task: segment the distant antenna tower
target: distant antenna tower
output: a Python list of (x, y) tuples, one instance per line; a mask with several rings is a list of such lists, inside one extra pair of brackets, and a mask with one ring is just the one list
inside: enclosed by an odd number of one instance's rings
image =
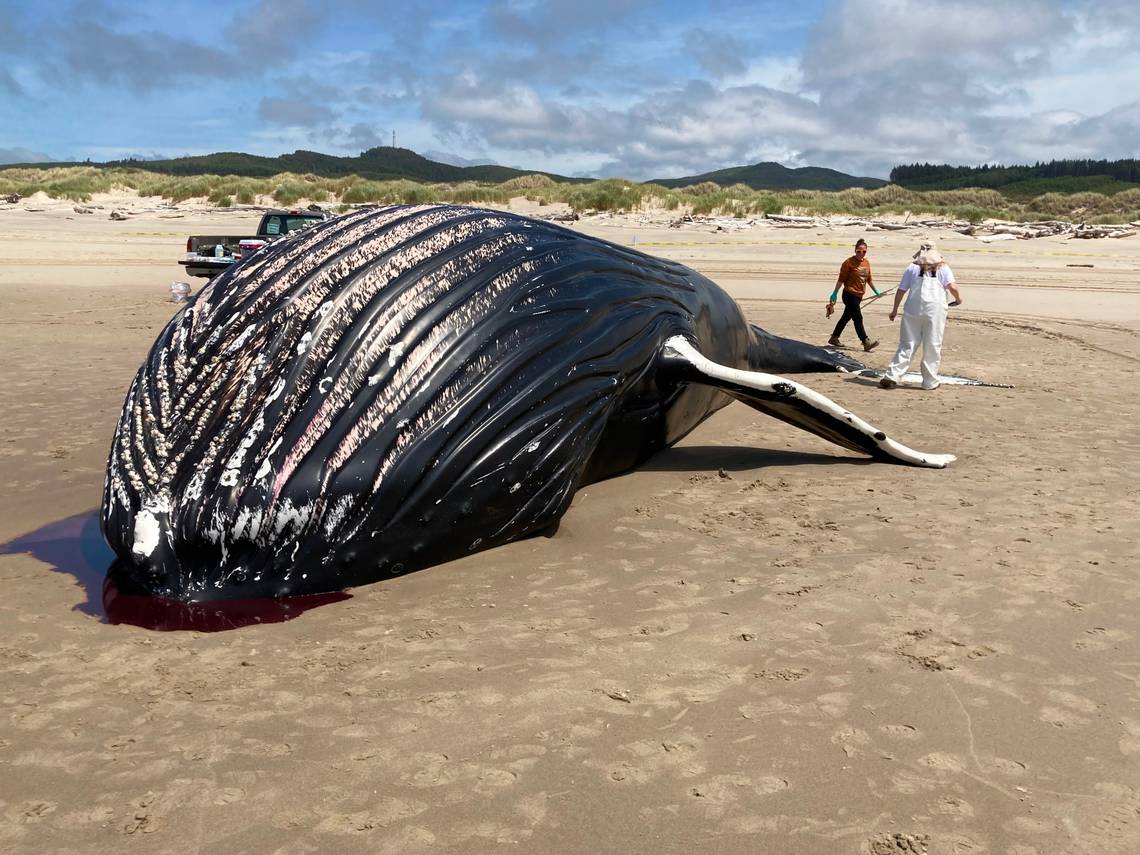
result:
[(396, 134), (395, 130), (392, 130), (392, 147), (395, 148), (396, 146)]

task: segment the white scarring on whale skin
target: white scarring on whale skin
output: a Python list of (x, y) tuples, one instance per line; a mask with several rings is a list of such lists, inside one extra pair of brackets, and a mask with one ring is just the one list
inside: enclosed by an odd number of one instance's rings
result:
[(144, 557), (151, 555), (159, 543), (162, 533), (162, 526), (156, 514), (168, 512), (170, 508), (166, 502), (156, 501), (144, 505), (137, 515), (134, 522), (132, 553)]

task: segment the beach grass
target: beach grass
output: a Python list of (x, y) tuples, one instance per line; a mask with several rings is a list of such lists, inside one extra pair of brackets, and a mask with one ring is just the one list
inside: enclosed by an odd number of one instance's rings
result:
[(1135, 221), (1140, 218), (1140, 189), (1133, 188), (1111, 192), (1044, 193), (1030, 197), (1011, 197), (994, 190), (977, 188), (948, 190), (914, 191), (894, 184), (874, 189), (854, 188), (836, 192), (812, 190), (757, 190), (740, 183), (725, 187), (709, 181), (677, 189), (613, 178), (584, 183), (559, 183), (544, 174), (525, 175), (499, 183), (464, 182), (448, 184), (395, 180), (381, 181), (352, 176), (334, 178), (287, 173), (265, 178), (224, 175), (171, 176), (138, 169), (73, 166), (48, 169), (9, 168), (0, 170), (0, 195), (30, 196), (40, 191), (53, 198), (87, 202), (95, 195), (123, 189), (175, 203), (198, 199), (219, 207), (259, 205), (293, 206), (303, 202), (333, 206), (343, 211), (353, 205), (449, 203), (503, 205), (519, 195), (541, 205), (564, 203), (576, 212), (628, 212), (656, 209), (692, 214), (754, 218), (770, 214), (843, 215), (868, 217), (910, 214), (976, 222), (991, 218), (1025, 221), (1059, 219), (1095, 223)]

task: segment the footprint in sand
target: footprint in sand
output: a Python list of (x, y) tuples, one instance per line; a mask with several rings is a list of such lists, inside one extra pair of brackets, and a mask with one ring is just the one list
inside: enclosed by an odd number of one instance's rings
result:
[(844, 725), (834, 732), (829, 739), (833, 744), (838, 745), (847, 757), (852, 757), (871, 744), (871, 739), (867, 731), (848, 725)]
[(1088, 724), (1090, 720), (1069, 710), (1047, 705), (1041, 708), (1038, 715), (1039, 720), (1060, 728), (1073, 727)]
[(418, 755), (414, 765), (420, 768), (410, 776), (410, 782), (413, 786), (427, 788), (445, 786), (461, 782), (477, 791), (484, 792), (510, 786), (516, 783), (520, 774), (510, 769), (494, 767), (467, 762), (452, 762), (448, 756), (443, 754)]
[(859, 850), (864, 855), (928, 855), (929, 849), (929, 835), (916, 833), (891, 832), (877, 835), (864, 842)]
[(45, 801), (33, 801), (25, 803), (21, 808), (20, 811), (21, 820), (26, 823), (33, 823), (41, 820), (50, 814), (55, 812), (58, 807), (57, 803)]
[(1096, 702), (1088, 698), (1059, 690), (1052, 690), (1047, 694), (1050, 700), (1075, 712), (1092, 715), (1097, 713), (1100, 707)]
[(894, 738), (910, 741), (921, 739), (922, 735), (918, 729), (912, 725), (900, 724), (888, 724), (880, 726), (879, 730), (885, 734)]
[(965, 771), (966, 765), (962, 758), (955, 755), (943, 752), (935, 752), (919, 758), (918, 762), (923, 765), (936, 770), (957, 773)]
[(560, 824), (556, 821), (548, 821), (549, 811), (550, 794), (546, 792), (537, 792), (524, 797), (515, 804), (515, 811), (532, 827), (547, 825), (556, 827)]
[(974, 814), (974, 810), (971, 804), (963, 799), (955, 796), (943, 796), (936, 801), (934, 805), (930, 809), (932, 813), (961, 817), (972, 817)]
[(351, 834), (389, 828), (392, 824), (406, 820), (419, 815), (428, 809), (428, 805), (421, 801), (396, 798), (385, 798), (369, 808), (349, 814), (336, 814), (327, 817), (318, 824), (315, 830), (319, 832), (342, 834)]
[(691, 798), (700, 800), (700, 804), (708, 816), (720, 818), (729, 811), (738, 801), (749, 800), (756, 796), (767, 796), (787, 790), (790, 785), (787, 780), (776, 776), (763, 776), (756, 778), (739, 774), (715, 776), (707, 781), (689, 787), (687, 792)]
[(220, 789), (214, 797), (213, 802), (216, 805), (222, 805), (235, 803), (244, 800), (246, 796), (245, 790), (238, 787), (228, 787)]

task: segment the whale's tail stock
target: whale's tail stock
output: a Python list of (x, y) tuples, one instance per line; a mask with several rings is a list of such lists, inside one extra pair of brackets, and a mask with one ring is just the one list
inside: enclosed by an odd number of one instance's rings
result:
[(867, 370), (867, 366), (850, 356), (834, 349), (821, 347), (793, 339), (777, 336), (754, 324), (749, 324), (748, 364), (753, 371), (781, 373), (794, 373), (838, 371), (848, 373), (857, 373)]

